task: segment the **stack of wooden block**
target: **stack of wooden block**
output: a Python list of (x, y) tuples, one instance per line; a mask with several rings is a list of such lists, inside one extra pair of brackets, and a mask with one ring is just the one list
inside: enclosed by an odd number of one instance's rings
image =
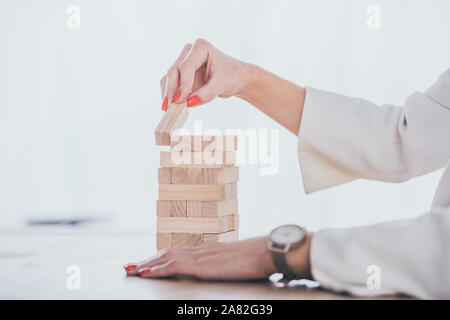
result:
[(187, 117), (187, 109), (185, 105), (178, 105), (172, 104), (166, 112), (155, 132), (156, 140), (158, 145), (170, 145), (170, 151), (161, 151), (160, 165), (158, 169), (159, 199), (156, 204), (157, 222), (157, 237), (156, 242), (158, 251), (167, 248), (192, 247), (203, 247), (219, 242), (233, 241), (238, 240), (238, 216), (237, 183), (239, 179), (239, 169), (235, 164), (235, 152), (237, 148), (237, 136), (182, 136), (173, 134), (176, 129), (182, 127)]

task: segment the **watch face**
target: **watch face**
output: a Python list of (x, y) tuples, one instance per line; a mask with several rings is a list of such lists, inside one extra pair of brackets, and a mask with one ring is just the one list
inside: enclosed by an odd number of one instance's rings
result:
[(302, 240), (305, 235), (306, 231), (302, 228), (296, 225), (283, 225), (273, 230), (270, 235), (270, 240), (276, 243), (281, 244), (291, 244), (296, 243)]

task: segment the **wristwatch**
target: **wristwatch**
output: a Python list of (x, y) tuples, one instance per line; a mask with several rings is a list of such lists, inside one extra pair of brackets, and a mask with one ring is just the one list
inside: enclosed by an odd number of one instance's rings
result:
[(297, 225), (291, 224), (287, 224), (278, 227), (271, 231), (268, 241), (268, 248), (272, 255), (273, 261), (278, 273), (282, 273), (284, 278), (295, 278), (295, 274), (289, 267), (286, 260), (286, 253), (290, 251), (300, 247), (305, 241), (307, 232), (305, 228)]

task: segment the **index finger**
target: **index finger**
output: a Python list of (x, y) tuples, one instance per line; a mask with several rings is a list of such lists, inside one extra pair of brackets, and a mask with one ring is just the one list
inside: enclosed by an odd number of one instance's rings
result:
[(179, 67), (182, 62), (193, 46), (189, 43), (184, 46), (182, 51), (179, 56), (174, 63), (167, 72), (165, 76), (163, 77), (164, 81), (161, 81), (161, 90), (164, 90), (163, 98), (167, 98), (171, 102), (173, 98), (179, 85)]
[(177, 101), (184, 101), (189, 95), (192, 91), (193, 86), (196, 72), (208, 59), (209, 48), (209, 44), (206, 40), (198, 39), (194, 44), (190, 52), (186, 56), (184, 60), (180, 63), (179, 68), (179, 86), (178, 91), (181, 93)]

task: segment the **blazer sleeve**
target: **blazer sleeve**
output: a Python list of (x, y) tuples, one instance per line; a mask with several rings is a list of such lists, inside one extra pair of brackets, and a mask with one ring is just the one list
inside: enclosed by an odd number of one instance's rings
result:
[(403, 106), (386, 105), (378, 106), (366, 100), (341, 95), (312, 88), (307, 88), (298, 141), (299, 158), (305, 192), (310, 193), (361, 178), (393, 182), (400, 182), (444, 167), (450, 157), (450, 69), (441, 75), (437, 82), (423, 93), (415, 92), (408, 97)]
[(405, 294), (424, 299), (450, 299), (450, 209), (436, 209), (415, 219), (390, 222), (370, 226), (342, 229), (326, 229), (315, 233), (312, 239), (310, 259), (313, 278), (319, 282), (323, 287), (338, 291), (345, 291), (354, 295), (371, 296), (386, 294)]

